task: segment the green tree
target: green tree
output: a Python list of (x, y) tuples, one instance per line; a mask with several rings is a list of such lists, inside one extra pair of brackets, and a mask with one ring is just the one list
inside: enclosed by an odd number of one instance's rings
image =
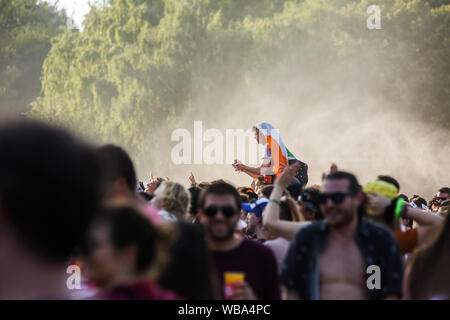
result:
[[(282, 112), (295, 112), (299, 107), (298, 101), (325, 94), (332, 95), (352, 89), (360, 95), (378, 96), (399, 106), (400, 112), (421, 114), (428, 121), (443, 125), (449, 118), (449, 64), (448, 59), (450, 6), (444, 3), (419, 0), (378, 0), (382, 15), (382, 30), (367, 30), (366, 25), (368, 0), (243, 1), (239, 0), (116, 0), (103, 7), (93, 7), (85, 20), (83, 32), (66, 32), (56, 37), (43, 66), (42, 86), (43, 94), (32, 105), (31, 115), (74, 128), (98, 142), (113, 142), (123, 145), (138, 158), (142, 157), (154, 165), (168, 165), (158, 153), (167, 143), (171, 129), (181, 124), (185, 115), (211, 114), (213, 106), (218, 123), (222, 115), (229, 111), (225, 108), (237, 90), (272, 91), (291, 96), (292, 106)], [(312, 91), (310, 82), (325, 89)]]
[(60, 32), (61, 27), (65, 25), (65, 16), (63, 12), (59, 12), (52, 6), (44, 2), (38, 2), (34, 0), (0, 0), (0, 111), (7, 111), (15, 114), (25, 111), (28, 104), (40, 94), (42, 64), (51, 46), (50, 39)]

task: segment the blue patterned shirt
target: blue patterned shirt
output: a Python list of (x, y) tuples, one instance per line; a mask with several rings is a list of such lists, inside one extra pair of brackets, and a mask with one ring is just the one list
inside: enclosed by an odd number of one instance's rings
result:
[[(320, 254), (326, 246), (329, 228), (324, 221), (315, 221), (309, 225), (300, 229), (296, 235), (290, 246), (282, 267), (281, 276), (281, 281), (283, 285), (297, 291), (301, 299), (312, 300), (316, 300), (320, 299), (319, 258)], [(396, 240), (390, 231), (380, 225), (368, 221), (362, 217), (359, 222), (355, 238), (356, 243), (363, 257), (366, 266), (375, 265), (379, 267), (381, 272), (381, 289), (371, 289), (367, 288), (366, 294), (368, 299), (383, 299), (390, 295), (401, 296), (403, 273), (403, 264), (398, 245)], [(368, 273), (367, 278), (372, 275)], [(367, 279), (363, 279), (365, 284)]]

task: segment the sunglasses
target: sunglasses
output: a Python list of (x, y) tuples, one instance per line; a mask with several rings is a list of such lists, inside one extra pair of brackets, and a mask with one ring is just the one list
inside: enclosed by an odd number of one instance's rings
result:
[(209, 206), (203, 209), (204, 214), (210, 218), (212, 218), (216, 216), (220, 209), (224, 217), (229, 218), (230, 218), (235, 215), (237, 211), (236, 208), (230, 205), (226, 206), (220, 206), (222, 207), (216, 206)]
[(448, 198), (444, 197), (437, 197), (436, 200), (440, 201), (444, 201)]
[(310, 202), (312, 201), (311, 196), (307, 193), (301, 193), (299, 197), (298, 196), (298, 201), (305, 202)]
[(318, 200), (319, 204), (326, 204), (328, 199), (332, 199), (330, 200), (335, 204), (340, 204), (345, 200), (346, 196), (350, 195), (349, 193), (337, 192), (335, 193), (322, 193), (318, 195)]

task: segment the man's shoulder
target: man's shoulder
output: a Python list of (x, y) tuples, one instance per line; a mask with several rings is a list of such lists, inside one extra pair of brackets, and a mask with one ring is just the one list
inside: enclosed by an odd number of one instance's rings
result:
[(363, 218), (362, 223), (363, 221), (363, 232), (366, 232), (369, 237), (376, 240), (377, 243), (385, 243), (396, 242), (395, 238), (391, 230), (390, 230), (386, 227), (380, 224), (375, 222), (369, 221), (367, 219)]
[(318, 221), (314, 221), (307, 225), (300, 228), (295, 237), (297, 239), (302, 238), (300, 239), (304, 239), (310, 237), (311, 237), (318, 233), (322, 233), (326, 230), (327, 226), (325, 221), (324, 220), (320, 220)]
[(259, 251), (263, 252), (267, 250), (267, 248), (263, 243), (256, 240), (255, 240), (244, 238), (242, 241), (241, 248), (243, 248), (247, 250), (258, 251)]
[(265, 247), (266, 246), (273, 247), (285, 246), (290, 244), (290, 241), (282, 237), (278, 237), (278, 238), (272, 240), (268, 240), (263, 243)]
[(245, 239), (243, 239), (241, 246), (241, 250), (248, 252), (251, 252), (252, 257), (259, 256), (265, 257), (266, 255), (273, 256), (273, 254), (270, 248), (262, 243), (255, 240)]
[(378, 223), (367, 220), (366, 218), (362, 218), (362, 223), (363, 221), (364, 226), (370, 234), (370, 235), (383, 236), (387, 236), (385, 235), (392, 236), (392, 232), (386, 227)]

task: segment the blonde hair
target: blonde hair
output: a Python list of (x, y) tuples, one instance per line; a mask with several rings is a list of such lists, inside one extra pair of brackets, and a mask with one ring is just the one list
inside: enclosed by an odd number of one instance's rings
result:
[(170, 213), (174, 214), (178, 219), (184, 218), (187, 213), (190, 200), (190, 195), (186, 188), (180, 184), (175, 182), (169, 181), (164, 181), (161, 185), (157, 190), (158, 192), (157, 196), (161, 201), (163, 208)]

